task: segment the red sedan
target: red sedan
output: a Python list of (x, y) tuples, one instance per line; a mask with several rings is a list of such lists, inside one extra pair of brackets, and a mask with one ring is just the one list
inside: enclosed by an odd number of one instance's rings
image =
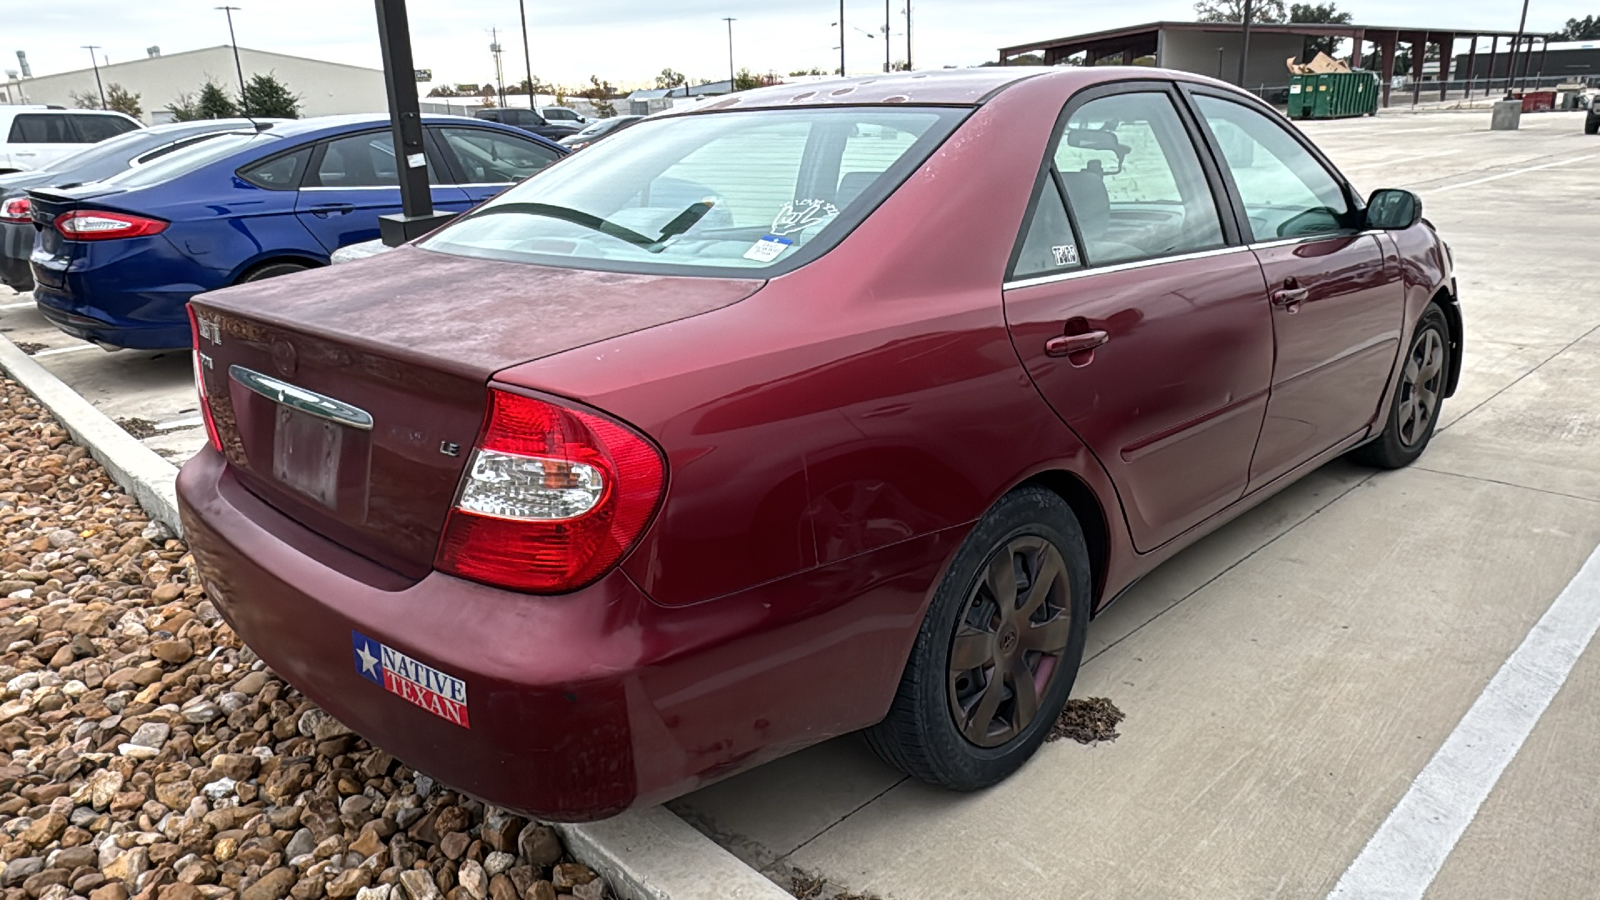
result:
[(1159, 562), (1339, 454), (1394, 468), (1421, 455), (1459, 375), (1462, 329), (1448, 251), (1407, 191), (1381, 191), (1366, 200), (1276, 111), (1209, 79), (1147, 69), (996, 69), (894, 75), (751, 91), (641, 123), (551, 168), (413, 245), (370, 260), (207, 294), (195, 300), (196, 363), (212, 442), (179, 477), (184, 523), (212, 599), (251, 647), (319, 705), (415, 767), (484, 799), (546, 818), (580, 821), (659, 801), (813, 743), (862, 728), (883, 758), (922, 779), (968, 791), (1002, 780), (1034, 753), (1069, 694), (1092, 616)]

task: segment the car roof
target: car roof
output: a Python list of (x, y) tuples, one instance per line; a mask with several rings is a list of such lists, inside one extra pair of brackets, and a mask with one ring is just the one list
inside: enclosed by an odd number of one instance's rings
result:
[(25, 106), (0, 105), (0, 117), (7, 117), (24, 114), (58, 114), (81, 115), (110, 115), (133, 121), (139, 121), (135, 118), (114, 110), (65, 108), (35, 105)]
[[(286, 137), (296, 137), (324, 131), (334, 131), (364, 127), (387, 127), (392, 122), (387, 114), (367, 113), (320, 116), (312, 118), (289, 120), (274, 124), (268, 133)], [(421, 118), (424, 124), (448, 124), (453, 123), (483, 126), (484, 120), (465, 116), (425, 114)]]

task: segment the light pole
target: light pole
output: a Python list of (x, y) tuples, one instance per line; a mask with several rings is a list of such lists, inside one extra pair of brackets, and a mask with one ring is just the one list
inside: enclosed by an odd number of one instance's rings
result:
[(1514, 90), (1515, 82), (1518, 48), (1523, 38), (1529, 4), (1529, 0), (1524, 0), (1521, 17), (1516, 36), (1513, 41), (1509, 61), (1507, 87), (1507, 99), (1510, 99)]
[(527, 86), (530, 109), (535, 107), (534, 84), (531, 68), (531, 57), (529, 46), (525, 7), (525, 0), (519, 0), (519, 10), (521, 17), (522, 36), (524, 45)]
[(245, 93), (245, 86), (235, 33), (231, 15), (231, 11), (242, 11), (239, 7), (225, 5), (214, 8), (223, 11), (227, 17), (230, 36), (230, 42), (236, 66), (236, 71), (240, 88), (240, 95), (241, 111), (247, 115), (249, 114), (248, 103)]
[(106, 108), (106, 102), (104, 90), (98, 69), (98, 60), (95, 55), (95, 50), (100, 49), (100, 45), (83, 45), (84, 49), (88, 49), (91, 55), (91, 60), (94, 70), (102, 109)]
[(905, 14), (907, 20), (906, 35), (907, 58), (906, 62), (908, 72), (914, 68), (912, 60), (912, 0), (906, 0)]
[(1244, 0), (1243, 13), (1241, 52), (1239, 67), (1238, 85), (1242, 88), (1245, 84), (1248, 57), (1251, 22), (1253, 15), (1253, 0)]
[(839, 73), (841, 78), (846, 77), (845, 42), (846, 28), (844, 16), (844, 0), (840, 0), (839, 18), (840, 62), (840, 68)]
[(727, 22), (730, 83), (730, 94), (735, 90), (736, 77), (734, 67), (733, 40), (732, 23), (737, 20), (732, 17), (724, 17), (723, 21)]
[(885, 22), (883, 28), (885, 44), (885, 55), (884, 72), (888, 74), (891, 70), (892, 45), (890, 40), (891, 34), (891, 19), (890, 0), (885, 0)]

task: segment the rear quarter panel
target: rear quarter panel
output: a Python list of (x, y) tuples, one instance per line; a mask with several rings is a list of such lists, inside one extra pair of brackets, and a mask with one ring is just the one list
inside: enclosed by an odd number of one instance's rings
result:
[(152, 189), (147, 207), (133, 210), (157, 216), (172, 222), (164, 235), (197, 266), (196, 280), (206, 291), (234, 283), (248, 268), (270, 259), (294, 259), (313, 265), (327, 265), (328, 254), (295, 214), (296, 191), (265, 190), (233, 175), (231, 165), (226, 171), (204, 170)]

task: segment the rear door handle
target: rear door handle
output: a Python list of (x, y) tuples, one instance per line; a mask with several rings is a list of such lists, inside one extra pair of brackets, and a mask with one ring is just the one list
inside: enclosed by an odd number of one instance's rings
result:
[(352, 212), (354, 208), (353, 204), (344, 204), (317, 204), (312, 207), (312, 214), (322, 218), (326, 218), (332, 215), (343, 215)]
[(1047, 356), (1059, 358), (1073, 354), (1093, 350), (1108, 342), (1109, 338), (1108, 333), (1100, 329), (1087, 332), (1053, 337), (1045, 343), (1045, 351)]

